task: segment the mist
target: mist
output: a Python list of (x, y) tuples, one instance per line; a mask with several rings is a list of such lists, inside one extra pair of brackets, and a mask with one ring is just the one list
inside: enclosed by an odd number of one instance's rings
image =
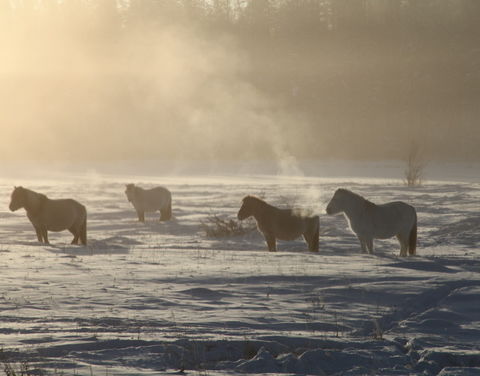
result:
[[(418, 5), (410, 1), (401, 9), (386, 1), (367, 1), (368, 7), (353, 7), (347, 12), (341, 1), (282, 2), (186, 1), (14, 1), (3, 3), (0, 9), (0, 102), (0, 159), (5, 161), (20, 160), (80, 162), (134, 160), (277, 160), (282, 171), (298, 174), (297, 159), (404, 159), (411, 142), (418, 143), (432, 159), (479, 159), (478, 90), (480, 56), (473, 40), (474, 30), (467, 28), (469, 13), (480, 9), (470, 1), (434, 2), (422, 8), (419, 21)], [(434, 17), (435, 25), (424, 23), (429, 18)], [(393, 16), (397, 23), (386, 23)]]

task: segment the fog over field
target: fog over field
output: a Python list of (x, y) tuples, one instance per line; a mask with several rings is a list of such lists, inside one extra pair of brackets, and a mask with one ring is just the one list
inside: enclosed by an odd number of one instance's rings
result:
[(311, 158), (402, 159), (413, 142), (418, 143), (432, 159), (479, 159), (478, 95), (480, 56), (476, 42), (479, 8), (477, 2), (468, 0), (434, 2), (369, 0), (352, 4), (342, 1), (173, 1), (61, 1), (51, 0), (29, 1), (3, 1), (0, 10), (0, 43), (1, 158), (8, 160), (63, 160), (168, 159), (172, 161), (194, 159)]

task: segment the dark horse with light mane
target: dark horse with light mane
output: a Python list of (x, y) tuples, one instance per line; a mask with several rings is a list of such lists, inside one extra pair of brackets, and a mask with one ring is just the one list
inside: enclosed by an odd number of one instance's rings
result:
[(9, 207), (12, 212), (24, 207), (28, 217), (35, 229), (37, 236), (39, 242), (49, 244), (48, 235), (48, 231), (57, 231), (69, 230), (74, 236), (71, 244), (78, 244), (80, 242), (85, 246), (87, 242), (87, 215), (85, 206), (72, 199), (49, 199), (46, 195), (21, 187), (15, 187), (11, 195), (11, 201)]
[(252, 216), (256, 219), (258, 229), (264, 235), (269, 251), (276, 251), (276, 239), (285, 240), (293, 240), (302, 235), (307, 243), (310, 251), (317, 252), (319, 249), (319, 216), (307, 216), (294, 209), (279, 209), (254, 196), (245, 196), (242, 201), (242, 205), (237, 216), (240, 221)]

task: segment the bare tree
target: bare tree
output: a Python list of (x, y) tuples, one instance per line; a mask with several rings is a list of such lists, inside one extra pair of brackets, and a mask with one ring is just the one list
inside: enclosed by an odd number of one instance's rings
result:
[(426, 163), (423, 151), (417, 143), (413, 142), (410, 147), (409, 152), (405, 161), (406, 165), (404, 172), (404, 181), (407, 186), (412, 187), (421, 185), (424, 179), (425, 175), (425, 171)]

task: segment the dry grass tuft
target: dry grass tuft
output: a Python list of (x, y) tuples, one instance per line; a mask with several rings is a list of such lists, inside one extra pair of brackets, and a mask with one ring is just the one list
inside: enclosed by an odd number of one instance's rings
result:
[(253, 230), (255, 228), (251, 225), (244, 226), (241, 222), (233, 219), (223, 218), (215, 214), (212, 214), (205, 219), (201, 221), (201, 225), (206, 234), (207, 237), (226, 237), (230, 236), (243, 235)]

